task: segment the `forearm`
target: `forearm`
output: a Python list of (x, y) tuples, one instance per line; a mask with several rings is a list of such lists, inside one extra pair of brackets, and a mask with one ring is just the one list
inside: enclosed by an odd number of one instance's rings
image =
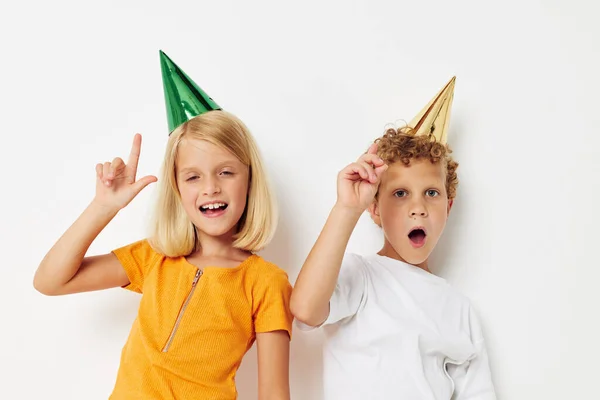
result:
[(290, 338), (287, 331), (281, 330), (262, 333), (257, 333), (258, 382), (258, 400), (290, 400), (289, 369)]
[(98, 235), (114, 217), (117, 212), (92, 202), (52, 247), (39, 265), (34, 278), (34, 286), (39, 292), (50, 294), (70, 281), (77, 273), (87, 252), (89, 247)]
[(306, 260), (296, 281), (291, 300), (291, 310), (295, 317), (302, 322), (315, 327), (326, 319), (329, 311), (329, 301), (335, 289), (345, 251), (350, 237), (362, 212), (358, 210), (336, 205), (332, 210), (320, 235)]
[(259, 387), (259, 391), (258, 398), (260, 400), (290, 400), (290, 394), (289, 383), (286, 384), (282, 383), (280, 385), (267, 389), (261, 390)]

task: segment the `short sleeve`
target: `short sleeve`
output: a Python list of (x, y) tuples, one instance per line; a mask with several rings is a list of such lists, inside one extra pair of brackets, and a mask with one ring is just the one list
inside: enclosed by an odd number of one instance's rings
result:
[(159, 254), (153, 250), (147, 240), (141, 240), (112, 251), (113, 255), (114, 253), (125, 270), (130, 283), (123, 288), (139, 293), (142, 293), (144, 278), (148, 273), (150, 268), (159, 256)]
[[(362, 257), (356, 254), (346, 253), (343, 259), (335, 289), (330, 299), (329, 306), (329, 314), (325, 321), (318, 326), (319, 327), (326, 325), (334, 324), (357, 313), (366, 298), (366, 271)], [(310, 331), (316, 328), (305, 324), (296, 319), (296, 326), (303, 331)]]
[(454, 383), (455, 389), (451, 400), (496, 400), (496, 396), (489, 365), (489, 361), (485, 342), (481, 326), (476, 314), (471, 306), (469, 317), (469, 322), (471, 334), (471, 340), (475, 348), (475, 354), (473, 358), (462, 365), (454, 366), (449, 366), (448, 372)]
[(330, 309), (328, 317), (323, 324), (324, 325), (336, 323), (357, 313), (365, 298), (366, 290), (366, 279), (364, 262), (360, 256), (355, 254), (345, 254), (336, 286), (334, 291), (330, 300)]
[(254, 324), (256, 333), (264, 333), (279, 330), (283, 330), (287, 332), (291, 340), (293, 318), (289, 306), (292, 288), (287, 275), (283, 270), (278, 269), (273, 273), (258, 279), (257, 288), (255, 292), (254, 307)]

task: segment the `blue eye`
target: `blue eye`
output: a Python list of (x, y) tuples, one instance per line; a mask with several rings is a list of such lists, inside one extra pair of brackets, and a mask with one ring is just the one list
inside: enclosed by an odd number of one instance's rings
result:
[(429, 197), (436, 197), (440, 195), (439, 191), (432, 189), (430, 189), (426, 191), (426, 195)]
[(199, 176), (194, 176), (187, 178), (186, 181), (187, 182), (193, 181), (199, 178), (197, 177)]
[(230, 176), (233, 175), (233, 172), (229, 171), (222, 171), (221, 174), (222, 175)]
[(395, 198), (396, 197), (406, 197), (407, 193), (405, 190), (399, 190), (394, 193)]

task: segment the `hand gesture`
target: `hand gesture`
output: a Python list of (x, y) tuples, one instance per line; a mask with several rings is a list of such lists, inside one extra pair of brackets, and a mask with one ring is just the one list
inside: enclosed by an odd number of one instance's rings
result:
[(388, 167), (377, 155), (377, 144), (372, 144), (366, 154), (364, 154), (355, 162), (344, 168), (338, 175), (337, 186), (338, 204), (342, 206), (358, 210), (362, 212), (371, 204), (377, 192), (381, 179), (382, 174)]
[(94, 201), (98, 204), (115, 211), (116, 212), (128, 205), (139, 192), (149, 184), (157, 181), (156, 176), (146, 176), (136, 181), (136, 175), (141, 146), (141, 135), (137, 133), (134, 137), (133, 143), (127, 164), (120, 158), (116, 158), (111, 162), (96, 165), (96, 195)]

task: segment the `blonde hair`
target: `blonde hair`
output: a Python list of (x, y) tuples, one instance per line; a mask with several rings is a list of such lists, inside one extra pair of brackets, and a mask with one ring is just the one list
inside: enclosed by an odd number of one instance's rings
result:
[(187, 138), (207, 141), (231, 152), (244, 164), (249, 167), (249, 181), (246, 207), (238, 223), (238, 230), (234, 238), (233, 247), (253, 252), (260, 250), (268, 244), (275, 233), (277, 222), (277, 206), (256, 144), (248, 128), (233, 114), (221, 110), (207, 112), (187, 121), (172, 132), (168, 141), (160, 178), (153, 226), (149, 241), (156, 251), (170, 257), (186, 256), (200, 248), (196, 228), (188, 217), (181, 203), (176, 176), (176, 162), (178, 148), (183, 139)]

